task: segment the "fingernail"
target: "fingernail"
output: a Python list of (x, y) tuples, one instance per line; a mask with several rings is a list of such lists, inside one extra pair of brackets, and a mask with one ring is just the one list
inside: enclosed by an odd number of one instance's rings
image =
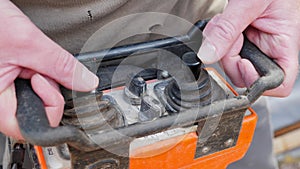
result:
[(91, 72), (85, 67), (81, 64), (79, 64), (76, 69), (78, 70), (78, 74), (74, 76), (74, 83), (76, 84), (73, 84), (74, 88), (76, 88), (78, 90), (85, 92), (90, 91), (94, 89), (98, 86), (99, 80), (97, 76)]
[(85, 67), (83, 67), (82, 76), (83, 81), (87, 83), (85, 84), (91, 89), (95, 89), (93, 88), (97, 87), (99, 80), (97, 76), (91, 72)]
[(204, 40), (199, 50), (198, 55), (199, 59), (204, 63), (207, 64), (211, 64), (217, 62), (219, 58), (218, 58), (216, 54), (216, 50), (215, 46), (210, 43), (209, 41), (205, 40)]

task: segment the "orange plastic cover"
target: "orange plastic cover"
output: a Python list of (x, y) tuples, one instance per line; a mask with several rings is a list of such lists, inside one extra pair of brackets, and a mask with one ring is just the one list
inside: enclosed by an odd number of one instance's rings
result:
[[(162, 141), (137, 149), (131, 152), (130, 157), (130, 169), (179, 169), (224, 169), (230, 164), (242, 158), (246, 153), (251, 143), (254, 134), (257, 118), (256, 113), (250, 108), (251, 115), (245, 116), (240, 133), (236, 146), (196, 159), (195, 158), (196, 147), (198, 135), (194, 132), (185, 135)], [(47, 169), (47, 167), (42, 151), (41, 147), (35, 146), (39, 161), (41, 165), (41, 169)], [(232, 91), (236, 95), (238, 94), (233, 90), (231, 86), (227, 84), (225, 80), (217, 73), (212, 69), (208, 69), (216, 73), (220, 78)]]
[[(130, 169), (139, 169), (143, 168), (152, 169), (200, 169), (224, 169), (231, 163), (236, 161), (240, 159), (244, 156), (248, 149), (251, 143), (255, 128), (256, 124), (257, 117), (255, 113), (251, 110), (252, 114), (245, 117), (236, 146), (219, 152), (196, 159), (194, 157), (196, 150), (197, 138), (198, 138), (196, 133), (190, 133), (184, 136), (185, 137), (181, 136), (153, 144), (131, 153), (130, 162)], [(174, 142), (178, 142), (179, 143), (174, 146)], [(143, 158), (135, 158), (137, 157), (145, 157)], [(154, 156), (150, 154), (155, 154)], [(164, 150), (169, 149), (166, 151)]]

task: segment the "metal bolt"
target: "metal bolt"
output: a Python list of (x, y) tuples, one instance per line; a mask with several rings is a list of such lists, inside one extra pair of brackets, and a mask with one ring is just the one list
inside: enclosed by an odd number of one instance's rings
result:
[(86, 168), (92, 169), (96, 168), (99, 169), (97, 168), (102, 169), (114, 169), (119, 168), (119, 162), (115, 159), (105, 159), (98, 161), (92, 164), (87, 166)]
[(202, 153), (205, 154), (209, 152), (210, 151), (210, 147), (205, 146), (205, 147), (202, 148)]
[(90, 94), (95, 94), (96, 93), (96, 89), (91, 91), (90, 90)]
[(234, 141), (231, 137), (230, 139), (229, 139), (223, 144), (227, 147), (231, 147), (233, 145)]
[(169, 75), (168, 71), (163, 70), (161, 73), (161, 76), (164, 78), (168, 78), (169, 76)]
[(105, 169), (110, 169), (114, 167), (114, 165), (110, 163), (107, 163), (103, 164), (99, 167), (102, 169), (102, 168)]

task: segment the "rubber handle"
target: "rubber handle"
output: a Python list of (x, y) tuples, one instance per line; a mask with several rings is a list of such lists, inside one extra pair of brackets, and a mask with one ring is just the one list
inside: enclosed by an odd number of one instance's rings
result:
[(284, 73), (282, 69), (272, 60), (257, 47), (252, 43), (248, 40), (246, 36), (244, 36), (244, 43), (242, 48), (240, 54), (241, 57), (249, 60), (253, 65), (261, 77), (253, 83), (249, 89), (248, 90), (247, 96), (250, 102), (252, 103), (256, 101), (264, 92), (268, 90), (273, 89), (281, 85), (284, 79)]
[(20, 79), (16, 79), (15, 82), (17, 102), (17, 109), (16, 116), (21, 133), (25, 140), (32, 144), (36, 145), (45, 146), (50, 146), (59, 145), (67, 142), (71, 144), (79, 149), (85, 148), (86, 151), (94, 150), (97, 145), (89, 140), (85, 134), (73, 126), (60, 126), (55, 128), (50, 126), (42, 100), (39, 97), (33, 90), (29, 80)]

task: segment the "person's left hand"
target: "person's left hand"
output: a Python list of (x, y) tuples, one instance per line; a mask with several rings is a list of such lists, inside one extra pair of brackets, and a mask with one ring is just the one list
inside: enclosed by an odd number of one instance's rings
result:
[(220, 60), (225, 71), (235, 85), (239, 87), (250, 87), (259, 76), (254, 67), (248, 60), (242, 59), (239, 55), (243, 42), (243, 37), (242, 32), (246, 30), (246, 34), (249, 40), (255, 44), (259, 49), (275, 61), (283, 70), (285, 74), (284, 82), (277, 88), (263, 93), (266, 95), (283, 97), (287, 96), (291, 93), (298, 71), (298, 54), (300, 47), (300, 0), (288, 0), (284, 1), (280, 0), (252, 0), (248, 1), (234, 0), (230, 0), (223, 13), (214, 17), (207, 25), (203, 33), (204, 37), (203, 43), (199, 51), (198, 55), (203, 62), (207, 64), (213, 63)]

